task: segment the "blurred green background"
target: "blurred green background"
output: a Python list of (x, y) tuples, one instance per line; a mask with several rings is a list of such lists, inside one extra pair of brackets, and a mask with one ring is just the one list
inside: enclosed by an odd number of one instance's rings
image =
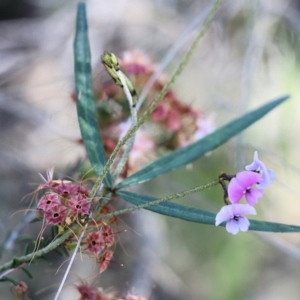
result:
[[(133, 190), (157, 196), (164, 196), (214, 180), (222, 170), (233, 174), (252, 161), (254, 150), (258, 150), (260, 157), (268, 167), (274, 169), (277, 177), (275, 183), (266, 192), (258, 207), (258, 219), (299, 225), (300, 206), (299, 199), (299, 151), (298, 130), (300, 126), (299, 86), (300, 2), (279, 0), (224, 1), (214, 21), (174, 88), (182, 101), (201, 109), (207, 114), (214, 113), (216, 128), (252, 109), (285, 94), (291, 95), (291, 99), (237, 137), (190, 166), (163, 176)], [(23, 219), (28, 200), (20, 201), (24, 196), (34, 190), (41, 181), (37, 172), (43, 173), (54, 164), (58, 175), (72, 174), (72, 168), (84, 154), (83, 148), (75, 143), (79, 136), (75, 108), (70, 96), (73, 90), (73, 63), (72, 48), (77, 1), (1, 1), (0, 6), (0, 192), (0, 239), (4, 241), (8, 230), (14, 230)], [(222, 228), (191, 223), (161, 216), (147, 211), (140, 211), (120, 222), (120, 231), (127, 227), (127, 232), (120, 234), (120, 241), (114, 257), (115, 261), (96, 283), (104, 289), (114, 287), (121, 292), (132, 291), (149, 299), (190, 299), (227, 300), (231, 299), (264, 300), (299, 299), (300, 253), (300, 236), (296, 234), (266, 234), (250, 232), (231, 236)], [(87, 0), (87, 7), (94, 75), (101, 77), (100, 56), (106, 50), (119, 55), (126, 49), (141, 49), (158, 63), (183, 35), (186, 40), (165, 71), (170, 73), (189, 47), (198, 29), (187, 30), (194, 22), (203, 20), (213, 1), (187, 0), (130, 0)], [(45, 264), (29, 267), (36, 277), (30, 281), (19, 270), (11, 276), (17, 280), (25, 280), (29, 286), (29, 299), (52, 299), (66, 267), (66, 262), (55, 277), (54, 273), (63, 260), (54, 254), (50, 257), (57, 263), (49, 267)], [(218, 187), (180, 200), (181, 203), (217, 212), (222, 204), (222, 190)], [(78, 257), (69, 281), (74, 284), (80, 282), (79, 278), (92, 282), (96, 280), (91, 274), (95, 267), (92, 259), (86, 258), (83, 263)], [(13, 254), (19, 255), (23, 244), (17, 243), (4, 253), (1, 262), (5, 262)], [(73, 284), (68, 284), (61, 299), (79, 299)], [(14, 299), (8, 282), (0, 285), (1, 299)], [(41, 227), (27, 226), (22, 233), (36, 237)]]

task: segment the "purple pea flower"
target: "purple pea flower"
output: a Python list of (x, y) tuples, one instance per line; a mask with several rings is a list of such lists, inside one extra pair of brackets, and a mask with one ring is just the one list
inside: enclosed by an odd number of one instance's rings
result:
[(237, 234), (239, 230), (243, 231), (244, 232), (248, 230), (250, 223), (248, 219), (243, 216), (249, 214), (255, 215), (257, 213), (256, 212), (253, 206), (246, 204), (233, 204), (231, 205), (227, 205), (222, 207), (220, 211), (216, 216), (216, 220), (215, 225), (217, 226), (221, 224), (222, 223), (227, 221), (226, 228), (227, 231), (232, 234)]
[(258, 200), (258, 198), (262, 197), (264, 191), (257, 189), (254, 188), (253, 185), (256, 184), (261, 181), (261, 176), (259, 173), (248, 171), (244, 171), (237, 173), (236, 177), (232, 178), (228, 186), (228, 197), (231, 203), (235, 204), (239, 202), (244, 195), (248, 204), (253, 205), (257, 204)]
[(257, 183), (257, 187), (261, 189), (263, 189), (270, 185), (274, 180), (275, 178), (275, 174), (273, 170), (269, 169), (267, 169), (263, 162), (259, 160), (257, 151), (255, 151), (254, 154), (254, 160), (251, 164), (246, 166), (245, 169), (249, 171), (252, 171), (257, 172), (262, 175), (261, 180)]

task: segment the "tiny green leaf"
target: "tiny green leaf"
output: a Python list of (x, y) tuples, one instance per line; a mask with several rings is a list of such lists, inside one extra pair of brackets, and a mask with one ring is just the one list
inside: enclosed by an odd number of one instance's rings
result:
[(16, 242), (30, 242), (32, 241), (32, 237), (28, 234), (23, 234), (25, 235), (20, 235), (16, 240)]
[(13, 285), (17, 286), (18, 284), (18, 282), (13, 279), (9, 277), (4, 277), (0, 279), (0, 281), (4, 282), (7, 281), (11, 282)]
[(43, 255), (44, 256), (40, 256), (39, 259), (43, 259), (45, 261), (50, 265), (52, 265), (52, 262), (47, 258)]
[[(211, 212), (202, 210), (187, 206), (172, 202), (164, 202), (159, 204), (148, 207), (146, 209), (165, 215), (185, 220), (204, 224), (215, 225), (215, 220), (216, 214)], [(269, 222), (253, 220), (249, 220), (250, 224), (249, 230), (261, 231), (276, 232), (300, 232), (300, 226)], [(147, 195), (138, 194), (126, 191), (118, 191), (118, 195), (122, 197), (126, 201), (134, 205), (139, 205), (147, 203), (158, 199)], [(223, 223), (219, 226), (225, 226), (225, 223)]]
[(24, 250), (24, 255), (27, 255), (29, 252), (29, 244), (26, 244)]
[(68, 251), (65, 247), (62, 246), (60, 249), (64, 252), (65, 255), (69, 257), (70, 255)]
[[(88, 34), (88, 28), (86, 16), (86, 8), (85, 3), (79, 3), (78, 6), (76, 24), (76, 32), (74, 44), (75, 70), (75, 78), (76, 96), (78, 120), (82, 137), (87, 153), (89, 159), (97, 175), (100, 175), (107, 160), (96, 118), (93, 88), (92, 85), (91, 62)], [(109, 172), (104, 179), (106, 185), (111, 186), (112, 182)]]
[(51, 229), (51, 234), (52, 240), (54, 240), (58, 233), (58, 230), (56, 226), (52, 226)]
[(32, 274), (26, 269), (25, 268), (21, 268), (26, 275), (31, 279), (33, 278)]
[(13, 260), (12, 264), (12, 268), (17, 268), (21, 263), (19, 259), (17, 258), (19, 257), (14, 257)]
[(60, 256), (63, 256), (63, 254), (57, 247), (56, 249), (52, 250)]
[(266, 104), (263, 106), (238, 118), (223, 126), (211, 134), (206, 136), (198, 141), (162, 157), (151, 163), (144, 168), (130, 176), (118, 184), (115, 188), (120, 189), (135, 184), (142, 183), (169, 171), (176, 169), (189, 163), (218, 147), (236, 135), (261, 118), (270, 111), (290, 97), (289, 96), (285, 96)]
[(37, 218), (39, 217), (33, 219), (28, 223), (31, 224), (36, 222), (40, 222), (41, 220), (41, 218)]

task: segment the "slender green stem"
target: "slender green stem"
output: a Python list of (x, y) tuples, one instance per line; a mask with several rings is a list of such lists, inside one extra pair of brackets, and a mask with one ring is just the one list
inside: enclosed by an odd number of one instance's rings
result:
[(106, 193), (105, 192), (104, 197), (101, 198), (101, 201), (97, 202), (96, 202), (93, 204), (92, 205), (91, 212), (92, 210), (93, 214), (98, 215), (98, 214), (105, 205), (109, 202), (110, 202), (111, 198), (112, 198), (112, 194), (110, 193)]
[(110, 217), (119, 215), (135, 211), (141, 209), (149, 207), (164, 202), (180, 198), (196, 192), (204, 190), (217, 185), (219, 184), (219, 179), (217, 179), (207, 184), (190, 189), (180, 193), (172, 194), (172, 195), (157, 199), (153, 201), (128, 208), (116, 211), (112, 213), (102, 215), (101, 218), (105, 219)]
[(182, 72), (196, 48), (201, 39), (204, 35), (208, 29), (218, 9), (221, 4), (222, 0), (216, 0), (214, 5), (211, 11), (203, 24), (203, 25), (191, 47), (183, 58), (167, 83), (163, 89), (160, 93), (144, 113), (139, 119), (135, 126), (132, 127), (124, 138), (119, 142), (105, 165), (101, 174), (98, 178), (91, 192), (91, 197), (95, 196), (99, 187), (114, 161), (116, 157), (120, 150), (133, 135), (149, 116), (155, 108), (164, 97), (177, 78)]
[[(134, 101), (131, 93), (127, 84), (127, 82), (131, 82), (130, 81), (125, 79), (125, 77), (121, 71), (119, 71), (118, 74), (123, 87), (123, 89), (129, 104), (131, 113), (132, 126), (135, 126), (137, 122), (137, 112), (138, 114), (137, 108)], [(121, 173), (128, 160), (128, 158), (133, 147), (135, 140), (135, 133), (129, 140), (126, 146), (123, 154), (113, 174), (113, 179), (117, 179)], [(136, 92), (134, 88), (134, 94), (136, 98)], [(130, 84), (133, 86), (131, 83)]]
[(8, 262), (0, 266), (0, 279), (2, 274), (5, 270), (12, 269), (16, 268), (21, 265), (21, 264), (30, 262), (33, 259), (38, 258), (48, 253), (53, 250), (59, 246), (73, 234), (74, 232), (70, 230), (69, 230), (45, 247), (37, 251), (31, 253), (27, 255), (19, 257)]
[[(113, 174), (113, 179), (115, 180), (118, 178), (127, 162), (131, 151), (133, 147), (135, 140), (135, 133), (129, 140), (126, 145), (126, 147), (122, 156)], [(137, 119), (132, 118), (133, 122), (133, 126), (136, 124), (137, 120)]]

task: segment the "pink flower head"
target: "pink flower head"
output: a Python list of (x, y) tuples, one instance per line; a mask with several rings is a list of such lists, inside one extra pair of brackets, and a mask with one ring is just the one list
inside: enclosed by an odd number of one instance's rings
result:
[(263, 191), (254, 188), (253, 185), (261, 181), (261, 175), (257, 173), (249, 171), (242, 171), (237, 174), (236, 177), (232, 178), (228, 186), (228, 197), (231, 203), (235, 204), (239, 202), (244, 195), (248, 204), (253, 205), (257, 204), (258, 200), (258, 198), (262, 197), (263, 193)]
[(87, 239), (87, 251), (92, 254), (96, 254), (102, 251), (105, 247), (105, 245), (102, 234), (99, 230), (98, 232), (92, 232), (88, 234)]
[(94, 288), (86, 284), (81, 284), (81, 285), (77, 287), (78, 292), (80, 293), (81, 297), (80, 299), (89, 300), (97, 300), (97, 293)]
[(258, 188), (263, 189), (270, 185), (274, 180), (275, 178), (275, 174), (273, 170), (269, 169), (267, 169), (263, 162), (259, 160), (257, 151), (255, 151), (254, 154), (254, 160), (251, 164), (246, 166), (245, 169), (249, 171), (259, 172), (257, 173), (261, 174), (261, 178), (257, 185)]
[(153, 72), (154, 67), (155, 67), (149, 57), (148, 58), (145, 54), (138, 50), (131, 50), (123, 53), (123, 55), (119, 60), (120, 65), (126, 72), (127, 73), (125, 74), (138, 76), (139, 75), (146, 75)]
[(143, 296), (140, 296), (131, 294), (127, 294), (127, 295), (117, 299), (118, 300), (145, 300), (147, 299)]
[(57, 185), (54, 189), (54, 191), (63, 197), (67, 197), (73, 194), (77, 194), (79, 189), (79, 185), (75, 184), (74, 184), (70, 181), (64, 181), (62, 180), (60, 184)]
[(159, 122), (165, 120), (168, 114), (168, 109), (166, 105), (162, 103), (159, 103), (152, 113), (151, 116), (152, 120), (155, 122)]
[(257, 213), (256, 212), (253, 206), (246, 204), (233, 204), (231, 205), (223, 206), (220, 211), (216, 216), (216, 220), (215, 225), (217, 226), (224, 222), (227, 222), (226, 226), (226, 230), (230, 233), (234, 234), (234, 235), (238, 233), (239, 230), (244, 231), (244, 232), (248, 230), (250, 223), (247, 218), (243, 216), (249, 214), (255, 215)]
[(73, 197), (68, 201), (68, 205), (69, 207), (74, 213), (79, 214), (89, 214), (90, 206), (91, 206), (91, 202), (89, 201), (80, 194), (77, 195)]
[(101, 273), (106, 270), (111, 260), (113, 255), (113, 251), (110, 250), (106, 250), (98, 259), (99, 264), (100, 268), (100, 273)]
[(104, 242), (107, 247), (111, 247), (113, 245), (114, 241), (114, 235), (115, 235), (112, 229), (109, 225), (103, 224), (99, 232), (101, 233), (102, 237), (102, 238)]
[(166, 128), (171, 132), (177, 132), (182, 126), (182, 117), (179, 112), (175, 109), (170, 109), (168, 112), (167, 120), (166, 124)]
[(15, 289), (18, 294), (21, 294), (19, 295), (15, 295), (17, 296), (21, 296), (21, 295), (26, 293), (28, 289), (28, 288), (27, 284), (23, 281), (21, 281), (18, 283), (19, 284), (15, 286)]
[(67, 208), (60, 204), (57, 204), (57, 205), (48, 210), (44, 212), (45, 218), (48, 224), (60, 224), (64, 223), (65, 220), (67, 215)]
[(39, 201), (39, 203), (37, 207), (37, 208), (41, 210), (46, 211), (50, 209), (59, 204), (60, 204), (59, 195), (55, 193), (47, 193), (49, 194), (45, 194)]

